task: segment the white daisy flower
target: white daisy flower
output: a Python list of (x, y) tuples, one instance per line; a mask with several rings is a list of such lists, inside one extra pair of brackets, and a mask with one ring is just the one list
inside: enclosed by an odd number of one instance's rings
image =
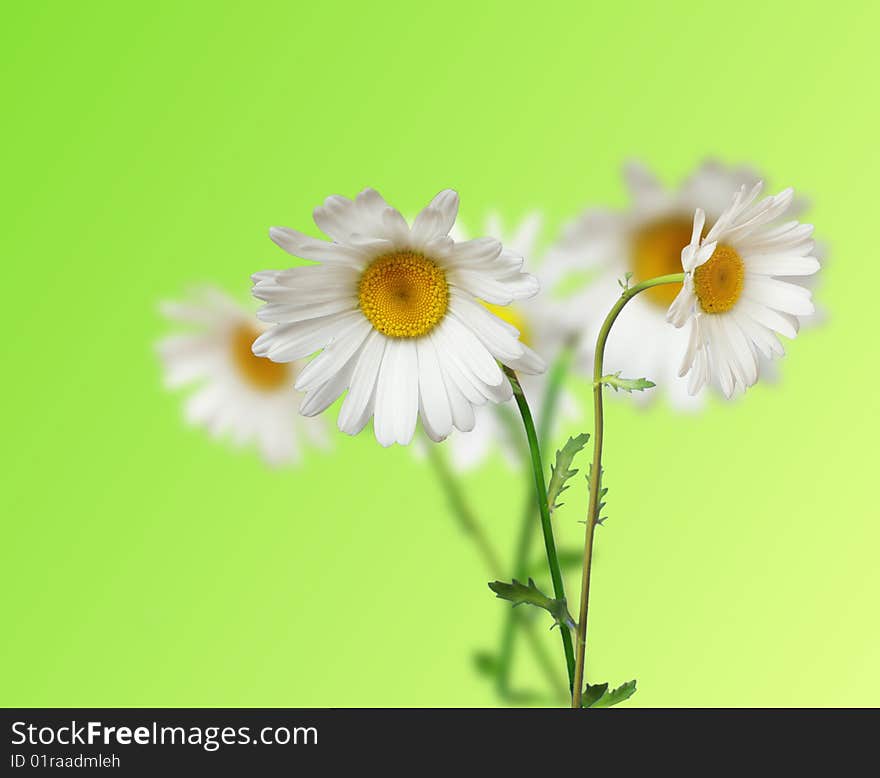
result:
[[(485, 231), (489, 234), (502, 236), (503, 244), (517, 254), (525, 258), (525, 265), (541, 282), (542, 293), (530, 299), (517, 301), (506, 307), (488, 306), (493, 313), (519, 330), (521, 340), (552, 364), (567, 343), (572, 343), (580, 335), (586, 320), (585, 311), (576, 294), (560, 295), (558, 287), (568, 268), (553, 261), (552, 257), (538, 258), (536, 248), (543, 221), (540, 214), (533, 213), (524, 218), (511, 232), (506, 233), (497, 212), (486, 219)], [(497, 445), (500, 449), (509, 466), (520, 466), (521, 441), (511, 439), (513, 425), (506, 423), (500, 414), (517, 412), (508, 405), (486, 405), (476, 410), (476, 423), (471, 433), (451, 435), (451, 461), (458, 470), (463, 471), (479, 466)], [(522, 376), (520, 381), (539, 427), (548, 382), (546, 373)], [(562, 390), (556, 421), (575, 422), (581, 417), (581, 408), (569, 391)], [(463, 231), (456, 225), (453, 234), (457, 241), (465, 239)]]
[(254, 353), (281, 363), (299, 359), (321, 350), (302, 370), (294, 385), (307, 395), (300, 410), (305, 415), (317, 415), (348, 390), (338, 416), (338, 427), (348, 434), (357, 434), (373, 416), (376, 439), (384, 446), (410, 443), (418, 418), (432, 440), (443, 440), (454, 427), (466, 432), (475, 426), (474, 407), (490, 402), (504, 402), (512, 396), (510, 385), (498, 362), (525, 374), (543, 371), (544, 361), (519, 340), (519, 331), (490, 312), (482, 303), (503, 306), (535, 295), (539, 288), (535, 277), (521, 271), (523, 260), (491, 237), (457, 242), (448, 235), (457, 215), (459, 198), (451, 189), (438, 194), (411, 225), (374, 190), (366, 189), (353, 200), (333, 195), (314, 211), (315, 223), (331, 240), (319, 240), (287, 228), (271, 228), (270, 238), (288, 253), (321, 264), (255, 274), (253, 294), (267, 303), (258, 314), (262, 320), (276, 324), (253, 344)]
[(743, 187), (703, 238), (706, 216), (700, 208), (696, 210), (690, 242), (682, 251), (681, 260), (685, 273), (684, 284), (669, 309), (667, 317), (678, 329), (689, 322), (688, 342), (679, 373), (682, 377), (689, 374), (688, 389), (693, 395), (715, 377), (726, 398), (753, 385), (759, 376), (758, 352), (768, 359), (784, 353), (778, 334), (794, 339), (799, 327), (798, 317), (811, 315), (814, 310), (810, 290), (779, 278), (811, 275), (819, 270), (819, 262), (813, 255), (812, 226), (793, 220), (780, 224), (776, 221), (790, 208), (794, 196), (791, 188), (755, 203), (763, 185), (759, 182), (748, 191)]
[[(702, 165), (676, 189), (667, 189), (648, 169), (633, 163), (624, 170), (632, 205), (623, 213), (591, 209), (572, 223), (556, 249), (570, 267), (594, 273), (594, 279), (586, 293), (585, 306), (600, 313), (592, 318), (583, 341), (586, 349), (592, 349), (605, 313), (621, 291), (617, 280), (632, 272), (634, 282), (681, 271), (681, 250), (690, 240), (694, 210), (699, 207), (705, 211), (708, 227), (713, 225), (741, 186), (752, 187), (760, 177), (748, 167), (729, 168), (710, 160)], [(686, 333), (664, 325), (666, 311), (679, 291), (679, 286), (669, 285), (652, 288), (634, 298), (620, 316), (606, 348), (606, 364), (611, 372), (622, 370), (628, 375), (646, 376), (657, 382), (658, 390), (638, 394), (636, 402), (649, 402), (663, 390), (675, 407), (684, 410), (698, 409), (703, 403), (703, 395), (688, 394), (687, 381), (677, 376), (677, 358), (687, 344)], [(585, 350), (583, 358), (589, 365), (593, 355)]]
[(301, 364), (278, 364), (253, 355), (252, 343), (265, 329), (252, 312), (243, 308), (225, 294), (214, 288), (202, 288), (190, 301), (162, 303), (161, 310), (170, 321), (187, 326), (188, 332), (167, 336), (158, 343), (157, 349), (165, 369), (165, 383), (170, 389), (197, 383), (199, 388), (185, 401), (185, 416), (190, 423), (204, 427), (217, 437), (228, 434), (237, 446), (255, 442), (265, 460), (274, 466), (300, 459), (300, 437), (319, 445), (326, 443), (324, 425), (318, 420), (302, 419), (297, 412), (297, 394), (293, 387)]

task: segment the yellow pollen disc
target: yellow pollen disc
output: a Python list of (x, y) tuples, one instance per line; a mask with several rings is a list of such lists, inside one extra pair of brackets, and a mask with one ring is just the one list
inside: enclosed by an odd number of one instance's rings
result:
[(229, 344), (233, 363), (241, 377), (254, 388), (267, 391), (277, 389), (289, 380), (291, 373), (291, 365), (272, 362), (270, 359), (256, 356), (252, 351), (252, 344), (261, 332), (248, 324), (242, 324), (233, 331)]
[(482, 303), (488, 310), (499, 318), (516, 328), (520, 333), (520, 341), (526, 345), (530, 345), (531, 338), (529, 328), (527, 322), (518, 309), (512, 306), (503, 306), (486, 303)]
[(449, 290), (444, 271), (434, 262), (421, 254), (410, 251), (399, 251), (380, 256), (371, 263), (362, 274), (358, 288), (359, 305), (365, 316), (380, 333), (392, 338), (413, 338), (426, 335), (442, 320), (448, 308)]
[[(631, 269), (636, 282), (664, 275), (682, 272), (681, 250), (690, 243), (693, 226), (692, 220), (677, 218), (670, 218), (651, 223), (640, 229), (634, 237), (632, 244)], [(667, 309), (681, 289), (681, 284), (664, 284), (644, 291), (642, 295), (658, 306)]]
[(729, 246), (719, 244), (709, 260), (695, 269), (693, 276), (695, 293), (704, 312), (709, 313), (722, 313), (732, 309), (741, 295), (744, 285), (745, 265), (737, 251)]

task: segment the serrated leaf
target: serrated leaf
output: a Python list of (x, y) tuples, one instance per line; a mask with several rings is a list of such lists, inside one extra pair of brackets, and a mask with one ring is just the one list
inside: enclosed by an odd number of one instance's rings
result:
[(593, 706), (600, 698), (604, 696), (608, 688), (608, 683), (601, 684), (593, 685), (587, 684), (587, 685), (582, 698), (582, 707), (587, 708)]
[(548, 488), (548, 505), (551, 513), (563, 505), (559, 500), (560, 496), (568, 487), (568, 481), (579, 471), (570, 467), (575, 457), (586, 445), (590, 437), (588, 433), (582, 433), (574, 437), (570, 437), (563, 447), (557, 451), (555, 464), (551, 466), (551, 476)]
[[(608, 517), (601, 515), (606, 503), (603, 498), (608, 494), (608, 489), (602, 486), (602, 480), (605, 472), (604, 468), (600, 468), (598, 489), (599, 489), (594, 521), (598, 525), (603, 526)], [(588, 489), (592, 489), (593, 468), (591, 463), (587, 476)]]
[(554, 625), (564, 625), (572, 629), (577, 626), (567, 609), (567, 604), (564, 598), (559, 600), (548, 597), (537, 588), (533, 579), (529, 578), (527, 587), (514, 578), (511, 584), (499, 581), (490, 582), (488, 585), (498, 598), (512, 602), (514, 607), (522, 604), (526, 604), (541, 608), (547, 611), (554, 618)]
[[(592, 686), (588, 684), (583, 695), (583, 707), (588, 708), (608, 708), (619, 704), (632, 697), (636, 690), (636, 680), (631, 680), (609, 692), (607, 691), (608, 683)], [(600, 689), (602, 690), (600, 694), (596, 695)], [(587, 702), (589, 698), (592, 702)]]
[(636, 391), (643, 391), (656, 387), (655, 383), (643, 377), (634, 379), (622, 378), (619, 371), (618, 373), (602, 376), (599, 380), (600, 383), (610, 386), (616, 391), (625, 391), (629, 393)]

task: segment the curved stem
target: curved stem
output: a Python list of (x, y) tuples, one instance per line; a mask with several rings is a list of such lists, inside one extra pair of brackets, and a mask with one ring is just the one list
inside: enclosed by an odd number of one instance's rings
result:
[(658, 277), (644, 281), (626, 289), (608, 314), (599, 332), (594, 355), (593, 381), (594, 415), (593, 455), (585, 539), (580, 604), (577, 631), (577, 647), (572, 694), (572, 708), (582, 708), (582, 695), (584, 687), (586, 640), (592, 552), (601, 477), (601, 465), (604, 425), (602, 393), (602, 378), (605, 345), (612, 326), (625, 305), (635, 296), (646, 289), (664, 284), (683, 283), (685, 273), (677, 273)]
[[(496, 578), (502, 578), (504, 574), (500, 558), (479, 521), (471, 509), (458, 481), (450, 469), (442, 453), (435, 444), (431, 443), (427, 446), (428, 458), (435, 470), (436, 474), (462, 530), (473, 538), (490, 574)], [(549, 659), (533, 624), (527, 621), (519, 614), (511, 609), (515, 616), (520, 619), (530, 646), (550, 688), (559, 694), (565, 694), (564, 688)], [(509, 694), (509, 689), (505, 688), (501, 695), (506, 698)]]
[[(546, 553), (554, 591), (555, 599), (565, 600), (564, 584), (558, 559), (550, 516), (544, 471), (535, 427), (529, 407), (515, 372), (511, 368), (504, 367), (505, 373), (511, 382), (515, 399), (522, 418), (529, 445), (537, 499)], [(561, 626), (560, 631), (570, 685), (572, 681), (575, 667), (572, 639), (568, 628)]]
[[(547, 388), (543, 399), (538, 434), (539, 450), (546, 450), (547, 441), (552, 430), (562, 385), (569, 371), (576, 344), (571, 342), (565, 346), (551, 368), (548, 378)], [(527, 574), (529, 556), (534, 530), (538, 524), (534, 521), (535, 502), (530, 495), (525, 504), (522, 516), (514, 560), (513, 577), (522, 580)], [(503, 695), (508, 692), (518, 618), (515, 610), (511, 609), (506, 616), (502, 632), (499, 659), (497, 684), (499, 693)]]

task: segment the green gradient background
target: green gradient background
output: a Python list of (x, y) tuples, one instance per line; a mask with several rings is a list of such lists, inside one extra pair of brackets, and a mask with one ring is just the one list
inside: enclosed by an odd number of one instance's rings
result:
[[(270, 223), (309, 228), (311, 209), (327, 194), (375, 186), (409, 214), (444, 186), (461, 191), (463, 221), (476, 226), (492, 206), (513, 220), (537, 205), (548, 212), (548, 234), (585, 203), (624, 201), (618, 163), (637, 154), (672, 183), (708, 153), (768, 170), (774, 188), (793, 183), (813, 198), (811, 217), (834, 253), (819, 294), (829, 321), (791, 344), (779, 385), (760, 385), (743, 401), (682, 418), (661, 404), (643, 413), (624, 400), (609, 403), (607, 462), (611, 521), (599, 534), (591, 624), (593, 681), (640, 679), (633, 705), (875, 705), (880, 703), (876, 482), (878, 430), (876, 316), (878, 129), (876, 32), (880, 11), (874, 3), (642, 3), (587, 9), (582, 2), (528, 4), (453, 2), (439, 4), (151, 3), (55, 3), (9, 6), (0, 35), (4, 299), (2, 353), (2, 705), (255, 706), (492, 705), (493, 691), (472, 670), (471, 653), (494, 645), (505, 607), (491, 597), (479, 558), (451, 522), (431, 474), (404, 449), (383, 450), (368, 436), (334, 435), (335, 451), (313, 455), (301, 469), (267, 472), (253, 452), (235, 453), (181, 424), (181, 397), (163, 393), (152, 344), (166, 329), (156, 314), (157, 299), (178, 295), (194, 281), (213, 280), (246, 298), (249, 273), (284, 262), (265, 234)], [(497, 542), (511, 549), (522, 496), (498, 458), (466, 481)], [(557, 520), (560, 536), (575, 541), (586, 496), (581, 489)]]

